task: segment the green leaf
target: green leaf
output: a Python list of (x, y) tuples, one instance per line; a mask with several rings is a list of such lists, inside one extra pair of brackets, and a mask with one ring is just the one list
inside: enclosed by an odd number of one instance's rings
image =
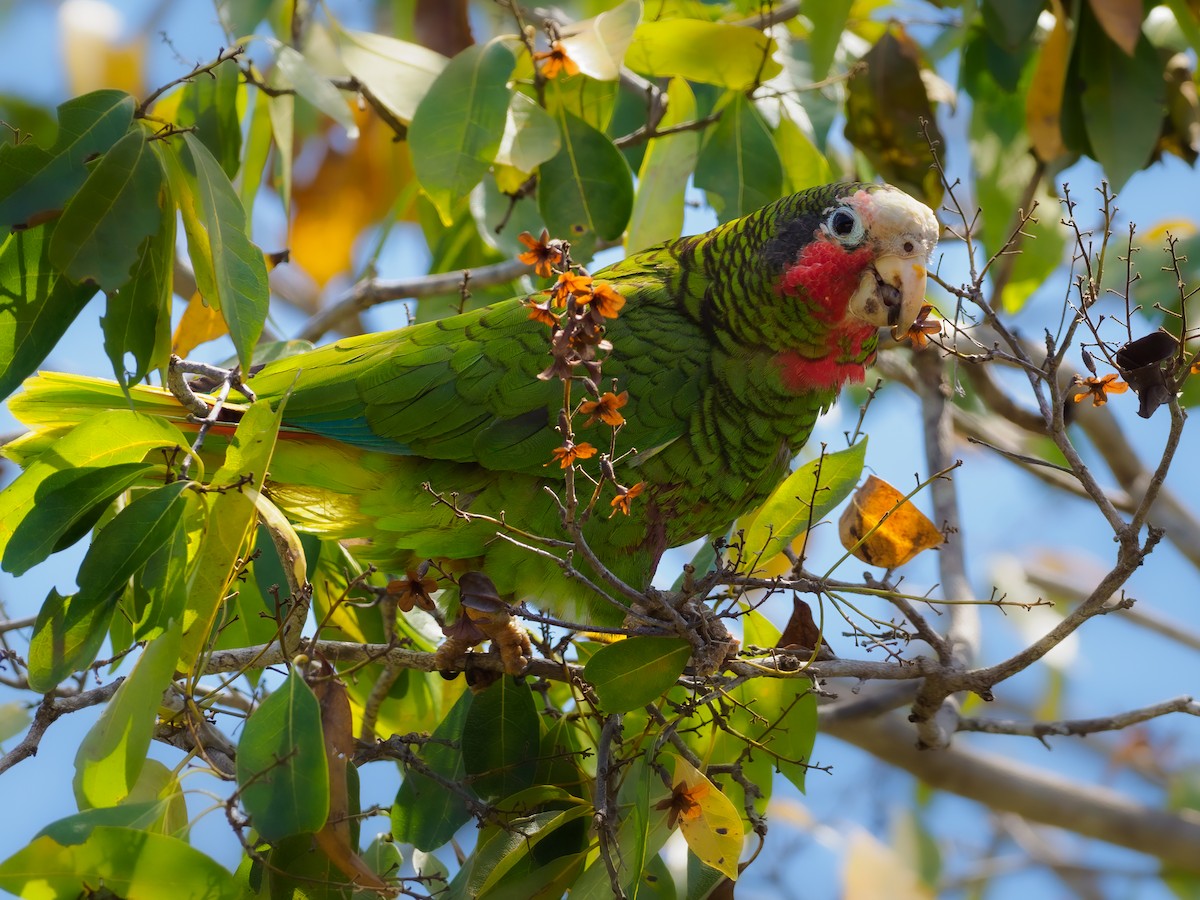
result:
[(118, 806), (88, 809), (52, 822), (38, 832), (35, 838), (48, 837), (62, 846), (76, 845), (84, 842), (97, 826), (114, 826), (139, 829), (143, 831), (151, 829), (155, 821), (160, 817), (162, 810), (161, 804), (157, 802), (124, 803)]
[(1010, 53), (1024, 47), (1032, 37), (1037, 25), (1037, 20), (1045, 5), (1043, 0), (983, 0), (982, 9), (984, 26), (998, 45)]
[[(392, 835), (398, 842), (411, 844), (419, 850), (431, 851), (446, 843), (471, 817), (464, 797), (414, 769), (407, 769), (391, 812)], [(458, 748), (463, 737), (469, 711), (474, 699), (469, 691), (462, 694), (431, 735), (433, 740), (425, 744), (419, 754), (421, 762), (435, 775), (469, 790), (464, 781), (466, 772), (462, 753)]]
[(574, 115), (562, 111), (559, 120), (563, 147), (558, 154), (541, 166), (538, 190), (538, 207), (553, 237), (570, 240), (577, 259), (589, 257), (597, 239), (614, 240), (620, 237), (628, 223), (633, 203), (632, 177), (623, 156), (606, 136)]
[(95, 293), (95, 287), (73, 284), (52, 265), (48, 254), (55, 222), (38, 227), (9, 235), (0, 248), (0, 398), (6, 397), (14, 391), (21, 381), (37, 368)]
[(217, 0), (217, 11), (222, 26), (228, 37), (235, 40), (250, 36), (267, 14), (272, 4), (272, 0)]
[[(807, 771), (818, 729), (816, 696), (808, 679), (801, 677), (761, 681), (757, 684), (738, 686), (737, 691), (745, 690), (744, 696), (734, 696), (744, 704), (738, 708), (731, 723), (738, 732), (766, 749), (772, 756), (759, 755), (758, 761), (767, 762), (768, 778), (771, 769), (776, 768), (803, 793)], [(743, 620), (745, 646), (777, 647), (781, 632), (756, 610), (751, 610)], [(732, 742), (732, 753), (739, 756), (745, 744), (740, 738)], [(728, 732), (722, 732), (721, 738), (730, 739)]]
[(78, 601), (78, 595), (62, 596), (52, 589), (39, 612), (30, 641), (28, 679), (30, 689), (39, 693), (49, 692), (71, 673), (85, 668), (94, 660), (106, 636), (115, 607), (115, 597), (111, 597), (102, 602)]
[(510, 166), (527, 173), (555, 155), (562, 145), (557, 124), (551, 115), (528, 96), (515, 91), (510, 98), (502, 137), (495, 158), (496, 164)]
[(52, 473), (36, 488), (32, 507), (27, 515), (16, 525), (4, 551), (3, 569), (14, 575), (20, 575), (53, 553), (72, 545), (91, 528), (99, 514), (116, 496), (134, 484), (154, 467), (147, 463), (134, 462), (99, 468), (89, 467), (71, 468)]
[(248, 719), (238, 743), (237, 778), (242, 804), (254, 828), (263, 839), (273, 843), (292, 835), (317, 831), (324, 825), (329, 810), (329, 779), (319, 704), (312, 691), (297, 672), (292, 671), (284, 683), (267, 697)]
[[(107, 296), (106, 315), (101, 318), (105, 350), (112, 363), (116, 380), (126, 388), (139, 381), (155, 368), (165, 368), (168, 362), (171, 344), (171, 312), (176, 226), (176, 211), (173, 203), (166, 203), (159, 211), (160, 218), (157, 227), (142, 245), (127, 283)], [(127, 354), (134, 358), (134, 371), (126, 371), (125, 358)]]
[(528, 687), (509, 677), (503, 677), (474, 698), (467, 715), (462, 740), (463, 761), (473, 789), (484, 801), (497, 802), (530, 786), (537, 767), (537, 751), (539, 744), (539, 720), (533, 695)]
[(176, 527), (175, 532), (147, 561), (137, 578), (133, 594), (126, 597), (126, 607), (133, 630), (133, 640), (145, 640), (161, 634), (172, 620), (182, 625), (187, 599), (188, 531), (191, 515), (186, 511)]
[[(192, 672), (221, 616), (222, 605), (237, 571), (237, 565), (251, 539), (258, 516), (253, 501), (242, 490), (223, 490), (212, 499), (206, 525), (196, 557), (205, 561), (205, 565), (193, 567), (187, 587), (187, 606), (183, 617), (184, 633), (180, 663), (188, 672)], [(237, 428), (226, 452), (225, 462), (212, 478), (213, 486), (227, 486), (250, 481), (244, 487), (260, 489), (269, 467), (283, 410), (273, 411), (268, 401), (259, 399), (247, 410)]]
[(278, 179), (276, 189), (283, 204), (285, 215), (291, 217), (293, 159), (294, 153), (294, 116), (295, 104), (293, 95), (286, 94), (268, 98), (268, 113), (271, 123), (272, 139), (278, 149)]
[(1085, 127), (1091, 148), (1115, 190), (1120, 191), (1130, 177), (1146, 166), (1158, 140), (1165, 105), (1165, 84), (1157, 53), (1144, 35), (1140, 36), (1133, 56), (1129, 57), (1094, 24), (1089, 17), (1085, 17), (1077, 45), (1079, 55), (1079, 72), (1084, 84), (1081, 101)]
[(248, 223), (253, 221), (253, 204), (263, 180), (264, 171), (268, 160), (272, 137), (272, 127), (270, 111), (270, 97), (264, 92), (260, 91), (256, 93), (245, 145), (244, 160), (241, 167), (238, 185), (238, 192)]
[(578, 66), (583, 74), (599, 80), (615, 80), (619, 78), (621, 66), (626, 52), (632, 40), (643, 11), (641, 0), (626, 0), (615, 7), (592, 18), (574, 23), (564, 29), (561, 42), (566, 53)]
[(787, 114), (782, 114), (774, 135), (775, 145), (783, 167), (783, 194), (796, 193), (809, 188), (830, 183), (837, 180), (826, 158), (795, 122)]
[(79, 745), (75, 758), (74, 793), (80, 809), (115, 806), (127, 798), (138, 780), (149, 748), (163, 692), (171, 681), (179, 648), (179, 630), (174, 628), (148, 645), (130, 674), (121, 685), (96, 722)]
[(711, 132), (700, 154), (695, 171), (695, 184), (708, 192), (710, 204), (716, 209), (721, 223), (741, 217), (781, 197), (783, 181), (782, 166), (770, 131), (754, 104), (738, 92), (724, 108), (720, 120)]
[(230, 873), (215, 861), (181, 840), (132, 828), (97, 825), (82, 842), (64, 847), (48, 836), (41, 836), (0, 864), (0, 888), (25, 897), (74, 897), (92, 892), (101, 885), (116, 896), (152, 900), (245, 900), (245, 890)]
[[(969, 128), (970, 150), (976, 173), (975, 183), (976, 201), (982, 210), (979, 233), (987, 256), (999, 252), (1015, 226), (1014, 211), (1028, 202), (1025, 195), (1037, 164), (1031, 152), (1025, 121), (1025, 97), (1037, 63), (1031, 57), (1021, 74), (1016, 92), (1005, 91), (978, 60), (986, 50), (975, 40), (964, 52), (964, 58), (972, 63), (963, 79), (974, 100)], [(1058, 201), (1039, 184), (1035, 196), (1039, 204), (1037, 220), (1026, 223), (1019, 254), (1002, 256), (996, 269), (1011, 266), (1000, 300), (1007, 312), (1018, 311), (1036, 288), (1041, 286), (1062, 261), (1066, 237), (1060, 221)]]
[[(451, 884), (451, 894), (460, 884), (468, 897), (523, 898), (539, 896), (561, 896), (574, 878), (566, 878), (581, 869), (585, 854), (581, 852), (561, 854), (538, 859), (539, 847), (549, 847), (560, 829), (593, 813), (590, 806), (580, 804), (564, 810), (545, 811), (511, 819), (502, 826), (492, 825), (483, 830), (475, 852)], [(550, 885), (556, 885), (558, 890), (550, 890)]]
[(185, 134), (183, 145), (171, 144), (166, 155), (174, 193), (178, 200), (188, 238), (188, 248), (200, 292), (210, 304), (220, 309), (243, 367), (249, 369), (254, 346), (260, 336), (268, 309), (269, 297), (266, 267), (262, 253), (249, 239), (245, 212), (228, 178), (204, 145), (191, 134)]
[(85, 162), (114, 145), (128, 129), (134, 112), (134, 98), (122, 91), (103, 89), (72, 99), (58, 106), (59, 128), (54, 144), (47, 150), (30, 142), (0, 145), (0, 229), (7, 230), (19, 225), (28, 225), (35, 215), (60, 210), (88, 176)]
[(195, 129), (194, 136), (205, 145), (231, 180), (237, 174), (240, 163), (242, 138), (238, 105), (240, 74), (236, 63), (231, 60), (217, 66), (206, 76), (193, 79), (183, 88), (175, 120), (178, 127)]
[(53, 234), (50, 244), (50, 261), (76, 283), (92, 282), (109, 293), (128, 282), (131, 269), (138, 258), (138, 248), (160, 225), (160, 194), (164, 179), (161, 165), (148, 145), (146, 132), (139, 127), (133, 129), (102, 156), (83, 185), (67, 204)]
[[(280, 840), (271, 848), (264, 867), (263, 879), (266, 885), (257, 895), (272, 900), (351, 900), (355, 895), (346, 874), (339, 870), (328, 856), (315, 848), (312, 835), (300, 834)], [(381, 896), (373, 891), (356, 896), (373, 898)]]
[(419, 104), (448, 62), (444, 56), (420, 45), (373, 33), (338, 29), (335, 37), (337, 49), (346, 68), (353, 76), (369, 88), (374, 96), (403, 123), (411, 122)]
[(15, 527), (33, 509), (42, 483), (56, 472), (78, 468), (101, 468), (143, 460), (150, 451), (162, 447), (188, 447), (189, 443), (175, 426), (163, 419), (126, 410), (108, 410), (91, 417), (54, 442), (53, 451), (45, 453), (25, 465), (25, 471), (10, 485), (0, 493), (0, 553), (5, 553)]
[(744, 536), (745, 552), (753, 557), (760, 554), (764, 563), (783, 552), (799, 534), (818, 523), (853, 491), (863, 470), (867, 440), (863, 439), (850, 448), (832, 453), (827, 453), (795, 470), (773, 493), (762, 506)]
[(617, 99), (620, 94), (619, 83), (614, 81), (599, 81), (582, 74), (566, 77), (557, 77), (547, 85), (545, 99), (547, 111), (560, 121), (564, 112), (575, 116), (601, 132), (607, 132), (614, 116)]
[(361, 855), (364, 861), (371, 870), (382, 878), (387, 879), (396, 879), (403, 864), (403, 856), (394, 839), (389, 835), (381, 835), (374, 838)]
[[(665, 813), (652, 809), (659, 801), (669, 796), (668, 790), (646, 763), (644, 755), (635, 759), (623, 781), (618, 796), (618, 829), (616, 845), (621, 848), (623, 885), (628, 895), (634, 896), (642, 882), (642, 874), (670, 836)], [(576, 882), (571, 891), (571, 900), (610, 900), (612, 893), (607, 867), (602, 859), (596, 859)]]
[(499, 40), (482, 45), (473, 45), (457, 55), (435, 81), (417, 107), (410, 126), (408, 137), (414, 171), (423, 189), (438, 210), (445, 226), (452, 224), (451, 207), (455, 200), (469, 193), (481, 179), (495, 159), (500, 146), (511, 95), (507, 85), (516, 63), (513, 53)]
[(808, 39), (808, 47), (811, 69), (809, 77), (814, 83), (824, 80), (828, 74), (837, 52), (854, 0), (802, 0), (801, 6), (802, 14), (813, 24)]
[(102, 603), (122, 588), (125, 582), (145, 563), (148, 558), (171, 538), (184, 511), (185, 503), (182, 493), (191, 483), (181, 480), (148, 491), (135, 498), (97, 533), (80, 567), (77, 580), (80, 589), (75, 602), (87, 600)]
[(657, 699), (675, 684), (691, 656), (691, 646), (683, 639), (671, 637), (639, 636), (616, 642), (597, 651), (584, 667), (584, 676), (595, 688), (602, 710), (611, 713), (627, 712), (644, 706)]
[(24, 704), (16, 702), (0, 703), (0, 743), (9, 739), (22, 732), (31, 723), (31, 717), (28, 710)]
[(324, 76), (315, 70), (312, 63), (300, 53), (285, 44), (271, 41), (276, 53), (275, 66), (271, 76), (272, 87), (292, 89), (316, 108), (330, 117), (344, 128), (350, 140), (358, 139), (359, 130), (345, 95)]
[(773, 58), (776, 48), (775, 42), (756, 28), (690, 19), (674, 18), (640, 23), (625, 56), (625, 63), (636, 72), (653, 77), (682, 77), (689, 81), (716, 85), (739, 91), (771, 79), (782, 70), (782, 65)]
[[(638, 175), (636, 192), (626, 240), (626, 252), (631, 253), (680, 236), (683, 225), (685, 192), (688, 181), (695, 169), (700, 149), (700, 132), (685, 131), (651, 140), (646, 149)], [(696, 102), (691, 89), (683, 79), (673, 78), (667, 88), (667, 110), (659, 125), (661, 129), (696, 119)]]

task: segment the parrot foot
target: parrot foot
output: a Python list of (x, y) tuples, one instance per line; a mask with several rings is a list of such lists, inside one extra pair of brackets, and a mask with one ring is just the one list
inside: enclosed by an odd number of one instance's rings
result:
[(461, 612), (454, 624), (443, 629), (447, 639), (437, 651), (435, 661), (439, 669), (455, 669), (456, 663), (472, 646), (491, 639), (493, 648), (500, 655), (505, 673), (516, 676), (524, 675), (532, 659), (532, 646), (528, 633), (511, 613), (511, 607), (501, 599), (490, 579), (478, 572), (467, 572), (459, 576), (458, 583), (461, 602)]

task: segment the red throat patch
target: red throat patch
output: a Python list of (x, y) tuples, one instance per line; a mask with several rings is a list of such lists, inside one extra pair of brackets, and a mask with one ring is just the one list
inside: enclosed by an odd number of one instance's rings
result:
[(787, 296), (805, 295), (813, 302), (812, 313), (821, 321), (828, 323), (840, 321), (845, 314), (847, 306), (859, 284), (863, 271), (870, 262), (871, 250), (867, 245), (851, 252), (832, 241), (817, 239), (811, 242), (804, 248), (796, 262), (782, 274), (779, 288), (781, 293)]
[(873, 356), (863, 361), (863, 346), (876, 332), (877, 328), (854, 319), (847, 321), (847, 307), (872, 257), (870, 248), (866, 246), (850, 252), (832, 240), (817, 239), (805, 246), (796, 262), (783, 273), (779, 285), (780, 294), (787, 296), (804, 296), (811, 302), (808, 311), (816, 320), (830, 328), (824, 339), (824, 352), (816, 358), (805, 356), (794, 350), (784, 350), (777, 355), (781, 379), (788, 390), (797, 393), (812, 391), (838, 391), (846, 382), (861, 382), (865, 377), (865, 363), (872, 362)]

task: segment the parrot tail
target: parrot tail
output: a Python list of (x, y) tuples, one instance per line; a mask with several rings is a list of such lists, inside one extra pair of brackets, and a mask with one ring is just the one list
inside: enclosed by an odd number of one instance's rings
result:
[[(25, 381), (21, 392), (8, 399), (8, 407), (12, 415), (30, 431), (5, 444), (0, 453), (22, 466), (45, 450), (52, 442), (83, 421), (105, 410), (128, 409), (169, 420), (184, 430), (194, 430), (198, 427), (175, 397), (166, 389), (144, 385), (131, 386), (128, 397), (118, 384), (110, 380), (65, 373), (41, 372)], [(205, 394), (196, 395), (211, 405), (216, 399)], [(231, 404), (230, 409), (241, 411), (242, 405)], [(221, 430), (232, 431), (231, 424)]]

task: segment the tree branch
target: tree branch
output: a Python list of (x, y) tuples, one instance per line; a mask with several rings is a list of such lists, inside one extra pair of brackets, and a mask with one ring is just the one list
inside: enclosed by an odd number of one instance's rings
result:
[(959, 731), (976, 732), (1038, 737), (1045, 744), (1045, 736), (1083, 736), (1099, 732), (1119, 730), (1155, 718), (1178, 712), (1200, 717), (1200, 704), (1191, 697), (1185, 695), (1145, 707), (1108, 716), (1085, 719), (1044, 722), (1026, 722), (981, 718), (961, 718), (958, 724)]
[(106, 685), (68, 697), (55, 699), (52, 695), (47, 695), (38, 707), (33, 720), (24, 738), (0, 759), (0, 774), (27, 758), (37, 755), (39, 745), (42, 738), (51, 725), (59, 718), (67, 714), (92, 706), (107, 702), (115, 693), (120, 684), (124, 682), (124, 677), (120, 677)]
[(910, 772), (928, 785), (984, 804), (991, 809), (1015, 813), (1028, 819), (1061, 828), (1156, 857), (1169, 866), (1190, 872), (1200, 872), (1200, 813), (1189, 809), (1174, 813), (1143, 806), (1110, 789), (1094, 784), (1081, 784), (1005, 758), (981, 752), (958, 743), (951, 748), (930, 752), (917, 749), (915, 729), (894, 717), (871, 720), (828, 718), (819, 710), (821, 730), (869, 752), (885, 762)]

